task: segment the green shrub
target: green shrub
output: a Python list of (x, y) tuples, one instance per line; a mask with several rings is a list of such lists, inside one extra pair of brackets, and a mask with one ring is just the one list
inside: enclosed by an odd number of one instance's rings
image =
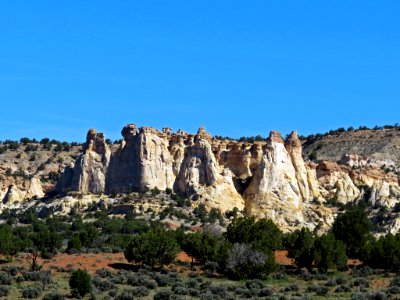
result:
[(228, 227), (226, 234), (227, 238), (232, 244), (237, 243), (242, 243), (251, 244), (255, 250), (263, 251), (264, 249), (277, 250), (281, 248), (283, 240), (283, 235), (279, 228), (270, 220), (264, 219), (257, 220), (253, 217), (244, 217), (242, 218), (234, 218)]
[(169, 276), (167, 275), (159, 274), (158, 273), (155, 277), (156, 282), (159, 287), (164, 287), (169, 285), (170, 283), (171, 285), (171, 280)]
[(22, 297), (24, 298), (33, 299), (38, 298), (41, 294), (42, 293), (41, 289), (36, 286), (29, 286), (22, 289)]
[(115, 289), (115, 285), (110, 281), (106, 279), (104, 280), (96, 281), (95, 284), (96, 288), (97, 288), (102, 291), (108, 291), (114, 289)]
[(259, 296), (262, 297), (270, 297), (273, 295), (273, 291), (272, 288), (268, 287), (265, 287), (261, 289)]
[(345, 244), (347, 249), (346, 252), (348, 256), (353, 257), (357, 257), (361, 254), (361, 250), (365, 242), (369, 237), (372, 225), (367, 216), (364, 210), (360, 208), (354, 208), (340, 215), (336, 218), (332, 227), (332, 232), (337, 240), (341, 240)]
[(132, 286), (138, 286), (139, 284), (139, 277), (135, 274), (131, 274), (127, 276), (127, 283)]
[(396, 294), (400, 294), (400, 287), (398, 286), (390, 286), (387, 290), (388, 293), (391, 294), (395, 295)]
[(351, 295), (351, 300), (363, 300), (368, 299), (368, 293), (364, 292), (356, 292)]
[(111, 271), (103, 268), (103, 269), (96, 270), (96, 275), (97, 275), (102, 278), (108, 278), (112, 277), (112, 275)]
[(134, 236), (125, 251), (125, 256), (128, 261), (148, 265), (152, 267), (156, 265), (163, 265), (171, 263), (173, 261), (178, 250), (178, 246), (172, 233), (160, 227), (157, 227), (146, 233)]
[(315, 238), (313, 233), (307, 228), (303, 228), (300, 230), (295, 230), (292, 234), (288, 235), (285, 243), (288, 250), (288, 257), (293, 258), (296, 264), (300, 268), (304, 268), (311, 269), (313, 265), (314, 259), (314, 244)]
[(193, 297), (199, 297), (200, 295), (200, 291), (194, 288), (189, 288), (188, 291), (189, 295)]
[(154, 295), (154, 300), (168, 300), (170, 299), (172, 295), (171, 291), (170, 291), (166, 289), (163, 289), (159, 291)]
[(141, 280), (140, 281), (141, 285), (146, 287), (147, 288), (152, 290), (157, 288), (158, 286), (157, 282), (154, 280), (149, 278), (145, 278)]
[(341, 285), (337, 287), (334, 291), (336, 293), (343, 293), (350, 292), (351, 290), (351, 289), (348, 285), (344, 284), (341, 284)]
[(116, 300), (134, 300), (135, 298), (132, 293), (131, 290), (125, 290), (121, 292), (116, 298)]
[(0, 297), (7, 297), (9, 292), (9, 289), (11, 289), (7, 286), (0, 286)]
[(288, 285), (281, 290), (281, 291), (286, 293), (291, 292), (299, 292), (300, 290), (299, 286), (296, 284), (292, 284)]
[(69, 282), (70, 287), (73, 293), (73, 294), (83, 296), (92, 291), (91, 277), (87, 271), (85, 270), (78, 269), (78, 270), (72, 272)]
[(203, 292), (200, 295), (200, 300), (213, 300), (215, 299), (215, 295), (214, 295), (208, 290)]
[(350, 283), (350, 286), (355, 287), (353, 286), (360, 287), (367, 287), (365, 288), (369, 287), (369, 281), (364, 278), (357, 278), (353, 279)]
[(314, 251), (313, 255), (315, 266), (322, 272), (326, 272), (330, 269), (345, 270), (347, 269), (347, 263), (346, 248), (342, 241), (336, 240), (334, 234), (328, 233), (316, 238), (314, 245)]
[(57, 292), (51, 292), (47, 294), (43, 297), (43, 300), (64, 300), (67, 298), (64, 295)]
[(135, 297), (145, 297), (149, 295), (149, 291), (146, 287), (142, 286), (140, 286), (135, 288), (131, 290), (130, 290), (132, 295)]
[(227, 276), (233, 279), (238, 279), (259, 278), (265, 276), (276, 269), (276, 265), (274, 255), (270, 249), (268, 254), (266, 249), (262, 252), (252, 249), (250, 245), (235, 243), (233, 247), (229, 254), (226, 264), (226, 272)]
[(22, 272), (22, 274), (24, 278), (25, 281), (40, 281), (41, 279), (41, 272), (39, 271), (33, 271), (31, 272)]
[(7, 273), (3, 271), (1, 271), (0, 274), (0, 284), (3, 285), (10, 285), (12, 281), (12, 277)]

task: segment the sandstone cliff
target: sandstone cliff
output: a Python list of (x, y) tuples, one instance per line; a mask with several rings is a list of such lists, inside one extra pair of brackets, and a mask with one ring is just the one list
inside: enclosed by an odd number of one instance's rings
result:
[[(400, 199), (399, 176), (395, 173), (399, 165), (391, 160), (352, 153), (345, 153), (338, 162), (326, 161), (315, 163), (303, 158), (303, 146), (295, 131), (283, 139), (279, 132), (272, 131), (268, 139), (251, 142), (214, 138), (202, 128), (194, 135), (180, 130), (174, 132), (168, 127), (161, 131), (148, 127), (139, 127), (129, 123), (121, 132), (123, 139), (120, 144), (108, 145), (103, 134), (90, 129), (78, 155), (79, 146), (67, 156), (49, 151), (38, 152), (30, 156), (27, 150), (13, 154), (8, 152), (0, 156), (0, 198), (2, 205), (8, 205), (32, 198), (40, 198), (54, 187), (46, 178), (52, 172), (60, 169), (64, 170), (54, 189), (58, 192), (76, 191), (87, 194), (106, 194), (142, 192), (155, 188), (162, 190), (168, 189), (191, 200), (193, 208), (203, 202), (208, 209), (217, 208), (223, 212), (236, 207), (250, 215), (270, 218), (284, 230), (292, 230), (303, 226), (323, 231), (329, 227), (337, 213), (336, 203), (342, 205), (365, 202), (371, 207), (386, 207), (394, 210)], [(400, 227), (400, 222), (394, 221), (388, 226), (392, 232)], [(54, 156), (61, 164), (47, 163), (54, 160)], [(27, 170), (21, 175), (21, 169)]]

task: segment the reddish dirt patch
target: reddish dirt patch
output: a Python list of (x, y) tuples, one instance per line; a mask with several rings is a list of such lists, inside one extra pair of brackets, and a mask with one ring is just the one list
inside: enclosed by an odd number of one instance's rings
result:
[(388, 278), (375, 278), (370, 281), (371, 288), (376, 289), (386, 288), (389, 287), (390, 283), (390, 279)]
[(288, 257), (288, 251), (286, 250), (278, 250), (274, 252), (275, 256), (275, 262), (281, 265), (294, 266), (294, 261), (293, 259)]
[(167, 221), (166, 223), (165, 221), (165, 224), (168, 228), (172, 229), (176, 229), (180, 226), (179, 225), (172, 222)]
[(347, 264), (350, 267), (358, 266), (364, 264), (358, 259), (348, 259)]
[(192, 226), (191, 229), (192, 232), (201, 232), (203, 229), (203, 227), (199, 226)]
[(186, 263), (191, 263), (192, 261), (192, 257), (188, 255), (188, 254), (183, 251), (182, 251), (178, 253), (176, 257), (179, 262)]
[(49, 260), (43, 260), (40, 262), (45, 264), (42, 266), (46, 269), (62, 268), (67, 269), (74, 269), (78, 268), (85, 269), (91, 273), (94, 273), (96, 270), (104, 268), (109, 269), (113, 269), (108, 265), (115, 264), (127, 264), (128, 262), (125, 258), (123, 253), (119, 253), (83, 254), (66, 254), (65, 253), (56, 255), (53, 259)]

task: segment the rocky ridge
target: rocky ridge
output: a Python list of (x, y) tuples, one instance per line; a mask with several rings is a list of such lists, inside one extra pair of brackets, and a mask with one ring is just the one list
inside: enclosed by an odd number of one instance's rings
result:
[(215, 139), (202, 128), (195, 134), (190, 134), (180, 131), (173, 133), (168, 127), (161, 131), (148, 127), (137, 128), (135, 124), (129, 124), (122, 129), (123, 141), (114, 152), (105, 142), (104, 135), (91, 129), (88, 134), (83, 153), (77, 158), (76, 163), (65, 170), (56, 188), (58, 192), (69, 190), (100, 194), (127, 193), (133, 191), (143, 191), (155, 188), (162, 190), (168, 189), (193, 200), (193, 206), (203, 203), (208, 209), (217, 208), (224, 212), (235, 207), (257, 217), (267, 217), (273, 220), (284, 229), (289, 230), (303, 226), (324, 230), (328, 228), (333, 221), (336, 213), (336, 209), (324, 204), (333, 202), (343, 204), (364, 201), (393, 208), (400, 198), (399, 180), (396, 174), (388, 173), (367, 162), (354, 167), (354, 158), (341, 165), (328, 161), (323, 161), (318, 165), (308, 160), (304, 160), (302, 154), (302, 144), (295, 131), (284, 140), (279, 132), (272, 131), (266, 141), (250, 143)]
[[(386, 224), (387, 231), (396, 232), (400, 227), (400, 217), (393, 213), (400, 199), (399, 177), (396, 173), (398, 165), (395, 161), (388, 169), (387, 160), (354, 153), (344, 154), (338, 162), (323, 160), (316, 163), (304, 158), (303, 143), (294, 131), (285, 140), (277, 131), (272, 131), (267, 140), (251, 142), (214, 138), (201, 127), (195, 135), (180, 130), (173, 132), (169, 127), (160, 131), (150, 127), (138, 127), (131, 123), (122, 129), (123, 142), (112, 145), (105, 140), (105, 135), (90, 128), (84, 144), (57, 158), (56, 154), (46, 151), (38, 151), (38, 158), (19, 162), (16, 157), (24, 156), (24, 152), (17, 153), (15, 158), (8, 152), (0, 156), (0, 199), (2, 208), (15, 205), (26, 199), (40, 198), (53, 190), (58, 193), (79, 192), (85, 194), (106, 194), (110, 197), (117, 193), (142, 192), (156, 188), (163, 191), (168, 190), (190, 199), (193, 207), (203, 204), (209, 209), (216, 208), (223, 212), (237, 208), (253, 216), (270, 218), (284, 230), (289, 231), (303, 226), (323, 232), (330, 227), (341, 205), (364, 202), (371, 207), (386, 207), (391, 215)], [(4, 175), (10, 171), (17, 172), (19, 166), (29, 164), (26, 177)], [(63, 171), (55, 186), (45, 178), (54, 170)]]

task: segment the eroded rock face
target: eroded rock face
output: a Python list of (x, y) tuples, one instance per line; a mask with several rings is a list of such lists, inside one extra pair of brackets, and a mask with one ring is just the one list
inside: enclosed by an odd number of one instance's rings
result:
[(107, 173), (107, 191), (110, 192), (127, 192), (136, 190), (141, 191), (157, 187), (161, 190), (168, 188), (172, 188), (174, 182), (175, 176), (172, 169), (173, 163), (169, 149), (168, 151), (169, 142), (167, 138), (167, 134), (159, 132), (152, 128), (146, 127), (141, 127), (138, 133), (135, 125), (131, 124), (124, 127), (122, 133), (124, 140), (120, 148), (112, 157), (109, 169)]
[(0, 191), (0, 199), (3, 204), (9, 205), (14, 203), (18, 203), (28, 199), (38, 198), (43, 198), (45, 194), (44, 194), (41, 183), (39, 178), (33, 177), (30, 179), (25, 181), (18, 186), (14, 184), (9, 185), (7, 189)]
[(275, 132), (271, 132), (268, 143), (264, 150), (264, 154), (252, 181), (244, 194), (245, 199), (249, 203), (248, 208), (254, 207), (254, 203), (258, 203), (261, 201), (268, 201), (272, 199), (279, 200), (288, 203), (296, 208), (304, 201), (309, 201), (320, 194), (315, 184), (315, 174), (313, 170), (306, 165), (302, 157), (301, 145), (296, 132), (292, 132), (285, 143), (279, 133)]
[(223, 171), (218, 164), (213, 154), (211, 146), (208, 139), (202, 135), (197, 135), (194, 144), (186, 148), (185, 156), (180, 167), (180, 171), (175, 182), (175, 189), (180, 193), (187, 195), (201, 195), (204, 200), (203, 202), (209, 207), (217, 207), (224, 211), (234, 208), (243, 209), (244, 205), (244, 201), (235, 189), (232, 179), (232, 173), (227, 170)]
[[(325, 220), (317, 216), (324, 214), (314, 213), (320, 210), (317, 206), (309, 204), (313, 199), (319, 197), (320, 193), (316, 177), (316, 173), (314, 167), (306, 164), (303, 159), (301, 145), (296, 132), (292, 132), (285, 143), (279, 133), (275, 132), (271, 132), (268, 142), (264, 150), (262, 159), (249, 186), (244, 193), (246, 206), (246, 210), (249, 214), (261, 217), (267, 217), (288, 230), (292, 230), (297, 227), (306, 226), (313, 228), (320, 226), (325, 226), (331, 219), (328, 215)], [(314, 217), (315, 221), (311, 221)]]
[(59, 182), (56, 187), (56, 191), (72, 190), (87, 193), (101, 194), (105, 191), (106, 173), (110, 160), (111, 151), (109, 147), (105, 142), (103, 133), (97, 133), (94, 129), (90, 129), (87, 134), (86, 142), (83, 148), (83, 152), (77, 159), (73, 168), (67, 168), (61, 177)]
[(302, 146), (296, 132), (292, 132), (284, 142), (280, 132), (272, 131), (267, 141), (262, 140), (252, 143), (215, 139), (201, 127), (195, 136), (180, 130), (174, 134), (170, 128), (165, 128), (161, 131), (148, 127), (137, 128), (133, 123), (122, 128), (123, 141), (119, 147), (111, 149), (105, 142), (104, 135), (93, 130), (89, 131), (83, 154), (79, 156), (74, 165), (66, 169), (57, 185), (58, 190), (70, 189), (76, 191), (92, 193), (105, 193), (142, 191), (156, 187), (161, 190), (169, 188), (175, 192), (193, 199), (193, 206), (203, 202), (209, 210), (214, 207), (219, 209), (223, 212), (234, 208), (245, 209), (249, 215), (269, 218), (288, 231), (305, 226), (320, 231), (327, 230), (334, 220), (334, 208), (322, 205), (327, 200), (334, 200), (341, 203), (348, 203), (367, 199), (372, 203), (393, 207), (400, 197), (398, 178), (369, 164), (370, 158), (349, 155), (344, 158), (341, 165), (326, 160), (317, 165), (302, 158)]

